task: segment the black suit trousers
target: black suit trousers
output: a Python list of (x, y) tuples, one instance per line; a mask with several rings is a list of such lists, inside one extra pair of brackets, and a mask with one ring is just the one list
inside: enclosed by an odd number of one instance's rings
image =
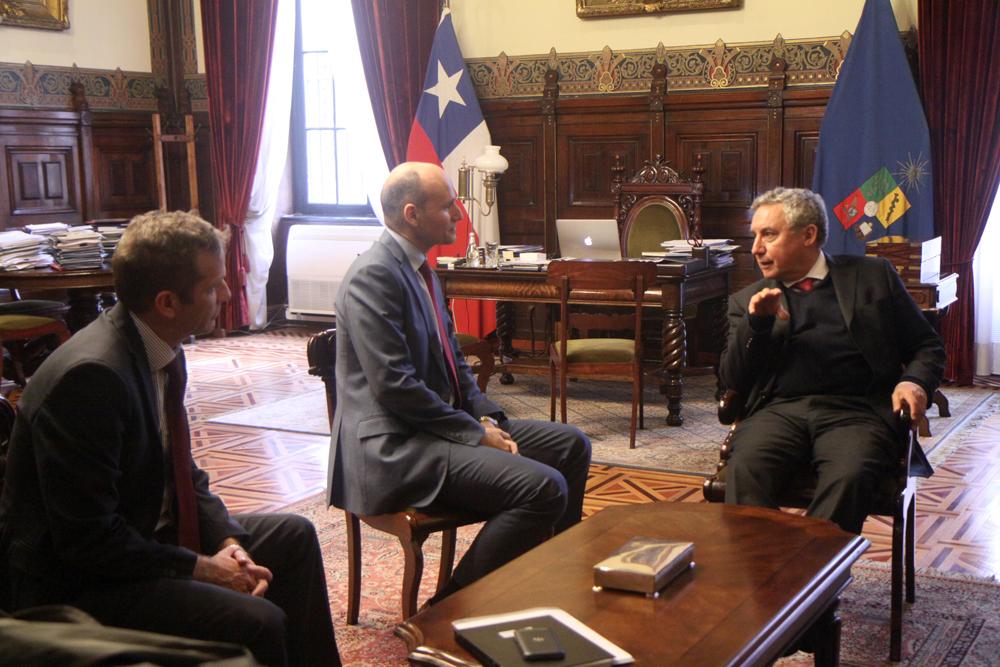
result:
[(258, 661), (268, 665), (340, 665), (330, 612), (321, 552), (315, 530), (309, 521), (296, 515), (252, 514), (233, 517), (252, 535), (243, 545), (256, 563), (269, 568), (275, 576), (265, 598), (258, 598), (187, 578), (162, 578), (139, 581), (109, 583), (91, 587), (72, 602), (105, 625), (152, 631), (203, 640), (230, 642), (247, 646)]
[(775, 399), (738, 424), (733, 436), (731, 456), (727, 465), (726, 486), (726, 503), (777, 508), (781, 490), (792, 476), (812, 469), (817, 476), (816, 492), (807, 513), (812, 516), (831, 520), (849, 532), (860, 533), (880, 479), (891, 472), (896, 462), (897, 436), (863, 398), (847, 397), (808, 396), (788, 399)]

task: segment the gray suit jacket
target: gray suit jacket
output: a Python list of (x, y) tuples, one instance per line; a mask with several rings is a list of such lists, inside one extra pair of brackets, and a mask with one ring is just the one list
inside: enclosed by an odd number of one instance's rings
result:
[(458, 347), (439, 284), (434, 280), (434, 295), (447, 321), (448, 342), (456, 359), (462, 398), (460, 409), (452, 406), (452, 390), (442, 349), (438, 342), (436, 320), (420, 276), (411, 267), (401, 246), (386, 233), (354, 262), (346, 274), (336, 300), (337, 328), (336, 372), (337, 406), (333, 422), (328, 490), (330, 504), (360, 514), (377, 514), (428, 504), (436, 497), (445, 479), (451, 446), (478, 446), (483, 432), (477, 417), (502, 411), (481, 392)]
[[(940, 339), (909, 295), (892, 265), (882, 258), (845, 256), (828, 257), (830, 276), (847, 328), (871, 369), (874, 380), (868, 388), (859, 388), (859, 394), (867, 395), (870, 404), (891, 426), (895, 423), (891, 408), (891, 394), (895, 385), (903, 378), (920, 383), (930, 397), (942, 379), (945, 355)], [(729, 302), (729, 336), (720, 366), (720, 378), (725, 388), (734, 390), (745, 399), (742, 414), (747, 417), (767, 402), (776, 376), (777, 363), (784, 357), (789, 330), (789, 322), (776, 319), (770, 332), (754, 333), (750, 326), (747, 311), (750, 298), (762, 288), (779, 286), (776, 280), (763, 279), (732, 295)]]
[[(6, 478), (0, 509), (0, 533), (12, 573), (22, 573), (49, 589), (43, 596), (55, 602), (74, 589), (103, 580), (132, 580), (162, 576), (191, 575), (197, 555), (187, 549), (152, 539), (160, 515), (165, 479), (164, 457), (151, 374), (142, 341), (125, 307), (120, 303), (59, 347), (35, 373), (20, 400), (12, 436)], [(212, 554), (226, 536), (245, 537), (245, 532), (229, 515), (221, 500), (209, 491), (207, 475), (192, 462), (191, 471), (196, 493), (203, 550)]]

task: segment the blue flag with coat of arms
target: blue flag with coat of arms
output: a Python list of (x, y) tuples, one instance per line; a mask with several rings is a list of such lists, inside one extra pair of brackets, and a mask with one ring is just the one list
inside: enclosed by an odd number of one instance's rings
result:
[(893, 240), (924, 241), (934, 236), (930, 141), (926, 120), (889, 0), (866, 0), (863, 12), (829, 101), (821, 127), (812, 187), (826, 202), (831, 230), (825, 248), (832, 254), (864, 254), (866, 242), (889, 236)]

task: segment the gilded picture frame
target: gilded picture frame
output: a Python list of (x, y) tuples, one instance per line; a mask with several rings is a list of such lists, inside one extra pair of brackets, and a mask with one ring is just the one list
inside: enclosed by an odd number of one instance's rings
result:
[(0, 0), (0, 27), (21, 27), (54, 30), (65, 30), (70, 27), (68, 12), (68, 0)]
[(599, 18), (629, 16), (691, 11), (741, 8), (744, 0), (576, 0), (576, 13), (579, 18)]

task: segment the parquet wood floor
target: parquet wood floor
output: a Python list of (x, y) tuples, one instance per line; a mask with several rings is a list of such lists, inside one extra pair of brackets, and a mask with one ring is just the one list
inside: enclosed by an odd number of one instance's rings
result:
[[(320, 492), (326, 485), (328, 437), (204, 422), (211, 417), (320, 388), (321, 382), (307, 374), (305, 343), (311, 329), (289, 328), (275, 332), (223, 339), (201, 340), (186, 348), (189, 368), (188, 408), (192, 423), (193, 451), (200, 465), (210, 473), (213, 487), (233, 511), (274, 511)], [(933, 477), (919, 483), (917, 509), (917, 567), (936, 567), (945, 571), (988, 576), (1000, 573), (1000, 414), (996, 414), (962, 437), (963, 444), (939, 467)], [(654, 501), (702, 502), (700, 477), (613, 466), (593, 465), (584, 510), (588, 517), (606, 506)], [(889, 561), (892, 527), (885, 518), (873, 517), (865, 524), (864, 535), (873, 543), (864, 558)]]

